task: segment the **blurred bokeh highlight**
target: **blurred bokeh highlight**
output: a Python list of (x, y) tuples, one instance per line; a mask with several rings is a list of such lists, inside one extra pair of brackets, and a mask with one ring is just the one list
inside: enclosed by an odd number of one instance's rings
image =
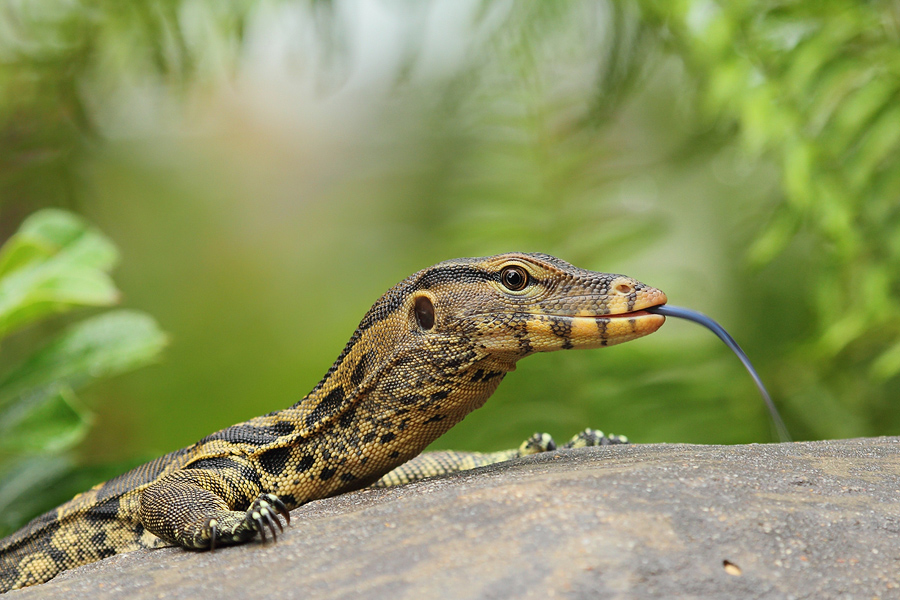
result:
[[(0, 238), (7, 239), (37, 208), (58, 206), (81, 216), (111, 239), (122, 255), (113, 276), (125, 307), (152, 315), (171, 340), (160, 363), (96, 383), (78, 395), (96, 416), (78, 455), (84, 465), (150, 459), (239, 421), (292, 404), (312, 388), (333, 362), (367, 308), (393, 283), (440, 260), (515, 250), (547, 252), (589, 269), (628, 274), (665, 291), (671, 302), (713, 315), (740, 342), (766, 381), (796, 440), (900, 433), (900, 11), (894, 2), (533, 1), (423, 0), (316, 1), (192, 0), (15, 0), (0, 6)], [(483, 451), (515, 446), (537, 429), (564, 439), (588, 425), (628, 436), (635, 442), (740, 443), (774, 441), (764, 404), (737, 359), (709, 331), (672, 319), (654, 336), (611, 349), (541, 355), (524, 360), (488, 403), (435, 445)], [(0, 349), (0, 368), (8, 368), (29, 347), (69, 322), (67, 316), (13, 335)]]

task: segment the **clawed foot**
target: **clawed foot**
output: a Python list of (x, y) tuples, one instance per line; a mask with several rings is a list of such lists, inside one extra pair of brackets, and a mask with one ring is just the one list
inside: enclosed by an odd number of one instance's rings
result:
[(519, 446), (518, 451), (520, 456), (525, 456), (553, 450), (557, 449), (557, 445), (549, 433), (536, 432)]
[(627, 437), (613, 434), (605, 435), (604, 432), (596, 429), (588, 428), (572, 437), (570, 441), (563, 445), (563, 448), (574, 448), (626, 444), (630, 443)]
[(286, 506), (275, 494), (263, 494), (252, 503), (242, 518), (238, 517), (237, 522), (232, 523), (222, 522), (230, 519), (211, 518), (206, 522), (205, 533), (209, 541), (209, 550), (214, 550), (218, 544), (232, 544), (244, 542), (259, 534), (263, 542), (267, 542), (266, 527), (270, 531), (273, 541), (277, 540), (277, 532), (283, 532), (283, 526), (278, 518), (278, 514), (284, 517), (288, 525), (290, 524), (290, 515)]
[[(570, 439), (562, 448), (566, 449), (575, 448), (614, 445), (630, 443), (627, 437), (611, 434), (607, 435), (596, 429), (587, 428)], [(535, 433), (520, 445), (518, 450), (520, 457), (558, 449), (557, 445), (551, 436), (546, 433)]]

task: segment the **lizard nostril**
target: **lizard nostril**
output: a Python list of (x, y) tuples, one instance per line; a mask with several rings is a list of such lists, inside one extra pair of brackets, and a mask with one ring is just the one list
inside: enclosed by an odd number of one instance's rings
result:
[(625, 283), (620, 283), (614, 288), (617, 293), (623, 295), (627, 295), (633, 293), (634, 289), (632, 285)]

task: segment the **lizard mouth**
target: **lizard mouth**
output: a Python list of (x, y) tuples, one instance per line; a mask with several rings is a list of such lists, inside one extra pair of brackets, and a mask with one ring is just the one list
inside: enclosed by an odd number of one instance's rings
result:
[(645, 310), (639, 310), (637, 311), (629, 312), (617, 314), (597, 315), (598, 316), (589, 317), (587, 318), (602, 319), (614, 319), (631, 318), (650, 315), (651, 313)]
[(659, 329), (665, 322), (665, 316), (641, 310), (616, 314), (583, 316), (572, 316), (564, 319), (569, 324), (568, 339), (571, 347), (588, 348), (604, 347), (618, 344), (651, 334)]

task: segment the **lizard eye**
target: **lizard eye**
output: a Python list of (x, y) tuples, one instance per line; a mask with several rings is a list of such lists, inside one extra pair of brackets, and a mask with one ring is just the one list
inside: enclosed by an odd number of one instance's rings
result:
[(500, 273), (500, 279), (502, 284), (508, 289), (512, 291), (520, 291), (528, 285), (529, 280), (527, 271), (523, 268), (519, 266), (507, 266)]

